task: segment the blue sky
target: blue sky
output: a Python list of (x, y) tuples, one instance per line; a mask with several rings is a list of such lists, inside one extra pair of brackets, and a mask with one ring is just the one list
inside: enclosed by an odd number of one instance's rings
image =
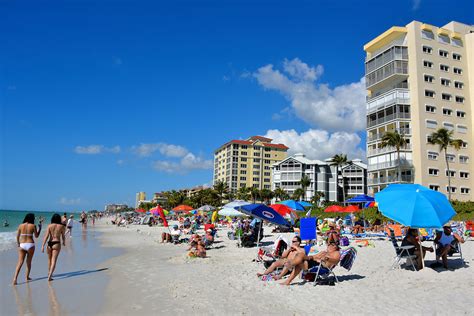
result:
[[(393, 25), (405, 25), (414, 19), (441, 26), (452, 20), (473, 24), (472, 3), (466, 1), (399, 1), (386, 4), (380, 1), (114, 1), (7, 1), (0, 1), (0, 27), (2, 31), (2, 47), (0, 54), (0, 208), (54, 210), (102, 209), (105, 203), (133, 203), (135, 191), (146, 191), (149, 197), (153, 192), (211, 183), (213, 151), (226, 141), (258, 134), (270, 136), (290, 146), (292, 151), (305, 151), (309, 157), (322, 159), (342, 150), (352, 158), (364, 156), (363, 115), (363, 44)], [(348, 115), (335, 112), (338, 108), (346, 109)]]

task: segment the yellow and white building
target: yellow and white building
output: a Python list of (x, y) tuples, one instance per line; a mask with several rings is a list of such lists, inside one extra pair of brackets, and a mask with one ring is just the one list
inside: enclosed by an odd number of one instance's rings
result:
[[(441, 27), (414, 21), (403, 27), (392, 27), (365, 45), (364, 49), (366, 53), (365, 68), (366, 87), (368, 91), (367, 102), (367, 141), (368, 179), (369, 193), (378, 192), (390, 183), (397, 183), (399, 179), (397, 174), (398, 162), (395, 148), (381, 148), (381, 138), (385, 132), (396, 130), (408, 139), (408, 145), (401, 150), (401, 182), (418, 183), (447, 194), (450, 189), (452, 199), (463, 200), (473, 200), (473, 168), (469, 160), (474, 158), (473, 102), (474, 92), (474, 26), (455, 22), (451, 22)], [(428, 136), (441, 127), (454, 131), (454, 138), (464, 140), (461, 150), (448, 149), (451, 173), (451, 188), (448, 188), (447, 170), (443, 152), (436, 146), (428, 143)]]
[(276, 163), (286, 158), (288, 147), (283, 144), (276, 144), (272, 143), (272, 139), (260, 136), (253, 136), (245, 140), (232, 140), (226, 143), (217, 149), (214, 154), (214, 172), (213, 183), (220, 181), (225, 182), (228, 186), (231, 192), (235, 193), (240, 187), (255, 187), (259, 189), (271, 189), (272, 183), (272, 173), (271, 166)]

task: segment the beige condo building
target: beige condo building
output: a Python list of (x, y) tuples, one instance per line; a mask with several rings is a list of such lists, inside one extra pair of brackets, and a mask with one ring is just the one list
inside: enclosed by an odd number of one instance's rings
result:
[(272, 143), (272, 139), (260, 136), (253, 136), (245, 140), (232, 140), (226, 143), (217, 149), (214, 154), (214, 172), (213, 183), (220, 181), (227, 184), (231, 192), (235, 193), (240, 187), (255, 187), (259, 189), (271, 189), (272, 183), (272, 173), (271, 166), (276, 163), (286, 158), (288, 147), (283, 144), (278, 144)]
[[(378, 192), (390, 183), (418, 183), (447, 194), (451, 189), (451, 198), (459, 200), (473, 200), (473, 169), (469, 160), (474, 158), (473, 102), (474, 92), (474, 26), (455, 22), (451, 22), (441, 27), (414, 21), (403, 27), (392, 27), (365, 45), (366, 58), (365, 65), (367, 95), (367, 141), (368, 179), (369, 193)], [(464, 141), (462, 148), (457, 151), (453, 148), (448, 148), (448, 157), (451, 173), (451, 188), (449, 188), (444, 152), (440, 152), (438, 146), (428, 144), (428, 136), (439, 128), (445, 128), (454, 132), (453, 137)], [(405, 135), (408, 141), (407, 147), (401, 149), (401, 177), (398, 176), (398, 162), (395, 148), (381, 148), (381, 138), (385, 132), (395, 130)]]

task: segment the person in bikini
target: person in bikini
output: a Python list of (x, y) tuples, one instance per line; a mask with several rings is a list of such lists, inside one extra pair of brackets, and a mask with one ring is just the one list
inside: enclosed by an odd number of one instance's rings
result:
[(300, 247), (301, 242), (301, 238), (298, 236), (294, 236), (292, 240), (292, 244), (288, 249), (284, 251), (280, 259), (276, 261), (267, 269), (262, 273), (257, 273), (258, 278), (259, 277), (270, 274), (278, 268), (285, 266), (285, 264), (291, 260), (293, 260), (297, 257), (301, 257), (305, 255), (304, 249)]
[(30, 276), (31, 268), (31, 263), (34, 255), (35, 249), (35, 245), (33, 237), (38, 238), (40, 234), (42, 225), (41, 219), (37, 229), (35, 223), (35, 215), (29, 212), (25, 217), (22, 224), (19, 225), (16, 238), (18, 247), (18, 261), (15, 272), (13, 280), (13, 285), (16, 285), (18, 276), (24, 262), (25, 258), (27, 263), (26, 276), (27, 281), (31, 280)]
[(44, 248), (47, 242), (48, 266), (48, 281), (53, 281), (52, 276), (55, 269), (58, 257), (61, 250), (61, 240), (64, 247), (65, 245), (65, 227), (61, 223), (61, 218), (59, 214), (53, 214), (50, 225), (48, 225), (47, 232), (44, 238), (42, 246), (42, 252), (44, 252)]

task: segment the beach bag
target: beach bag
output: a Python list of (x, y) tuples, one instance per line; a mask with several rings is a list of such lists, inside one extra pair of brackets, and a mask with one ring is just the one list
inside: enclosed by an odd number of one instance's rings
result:
[(350, 242), (348, 237), (346, 236), (342, 236), (340, 239), (340, 246), (346, 247), (344, 246), (349, 246)]

